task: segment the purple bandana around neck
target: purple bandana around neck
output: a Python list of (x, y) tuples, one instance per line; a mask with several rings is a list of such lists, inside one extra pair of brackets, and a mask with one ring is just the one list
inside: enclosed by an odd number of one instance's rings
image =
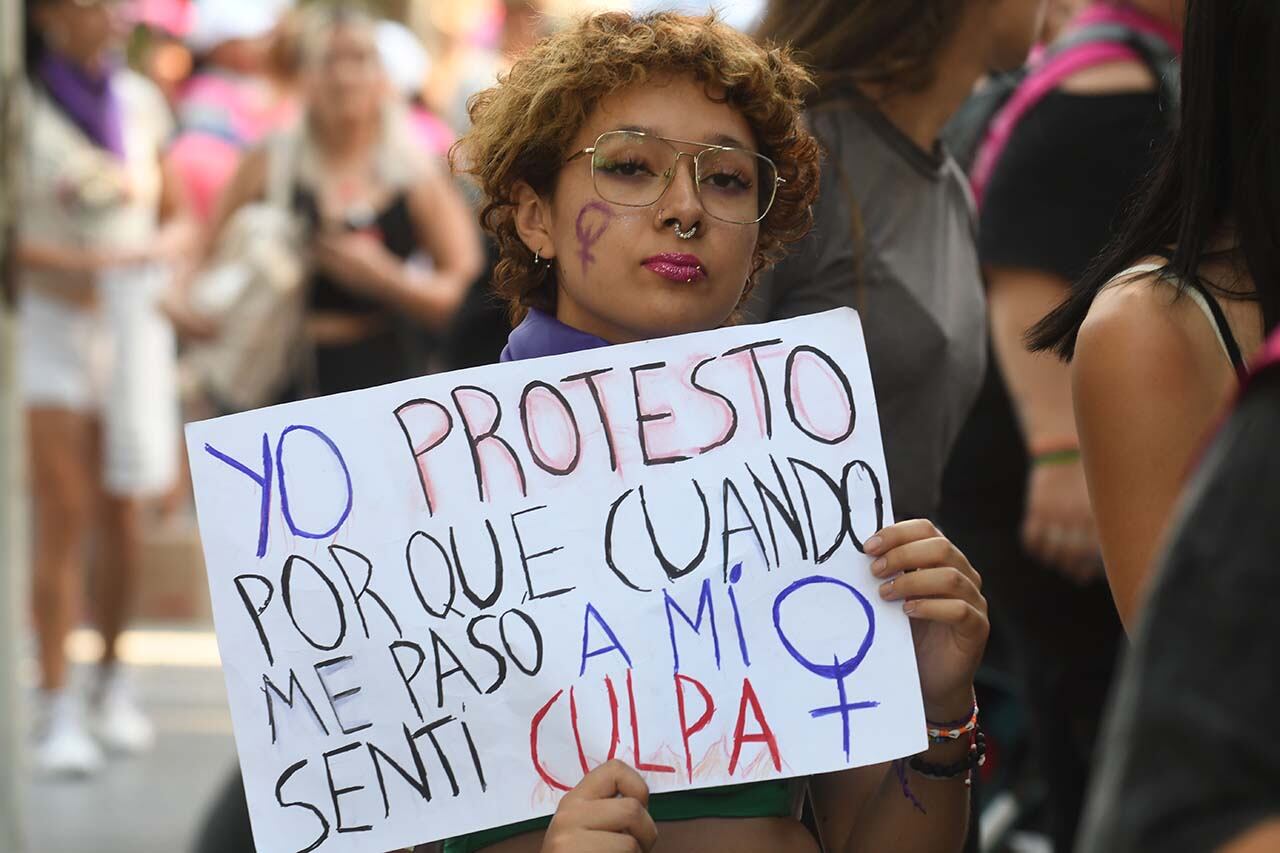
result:
[(119, 101), (112, 87), (113, 68), (108, 67), (98, 74), (91, 74), (64, 57), (50, 51), (45, 53), (38, 66), (39, 78), (51, 96), (92, 142), (123, 160), (125, 155), (121, 111)]
[(525, 318), (511, 333), (499, 360), (503, 362), (521, 360), (586, 350), (611, 345), (606, 340), (568, 326), (551, 315), (532, 307)]

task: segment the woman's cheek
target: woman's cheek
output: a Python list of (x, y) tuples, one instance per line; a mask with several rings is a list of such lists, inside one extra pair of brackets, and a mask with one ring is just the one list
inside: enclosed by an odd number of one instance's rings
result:
[(644, 229), (649, 228), (651, 215), (646, 215), (638, 209), (615, 206), (599, 200), (588, 200), (577, 209), (570, 231), (570, 250), (563, 262), (571, 267), (573, 273), (583, 281), (589, 281), (602, 271), (613, 273), (627, 267), (632, 256), (639, 263), (645, 242)]
[(718, 267), (726, 272), (732, 281), (743, 286), (750, 274), (758, 237), (758, 226), (750, 228), (742, 228), (739, 233), (729, 233), (721, 251), (717, 252)]
[(589, 279), (593, 267), (598, 261), (597, 254), (615, 219), (613, 208), (604, 202), (596, 200), (587, 202), (581, 206), (576, 215), (573, 227), (573, 241), (575, 249), (567, 263), (577, 266), (583, 280)]

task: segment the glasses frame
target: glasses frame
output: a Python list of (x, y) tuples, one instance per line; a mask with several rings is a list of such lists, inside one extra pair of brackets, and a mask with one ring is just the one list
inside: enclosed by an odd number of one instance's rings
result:
[[(675, 154), (675, 161), (666, 175), (666, 183), (653, 201), (645, 204), (629, 204), (602, 199), (612, 204), (638, 208), (649, 207), (660, 201), (673, 182), (679, 166), (680, 158), (688, 155), (693, 160), (694, 186), (701, 207), (708, 216), (725, 223), (739, 225), (750, 225), (760, 223), (768, 214), (776, 200), (778, 187), (786, 183), (785, 179), (779, 176), (776, 163), (765, 155), (736, 146), (711, 145), (701, 142), (669, 138), (643, 132), (619, 129), (602, 132), (596, 139), (593, 145), (574, 152), (563, 163), (567, 165), (583, 155), (593, 155), (599, 149), (601, 141), (607, 136), (617, 134), (658, 140), (668, 145)], [(702, 155), (714, 151), (744, 151), (767, 162), (772, 167), (775, 178), (762, 212), (756, 219), (748, 221), (736, 221), (717, 216), (708, 209), (702, 196), (700, 167)], [(600, 195), (596, 180), (595, 158), (591, 157), (590, 164), (593, 189)], [(674, 144), (696, 146), (700, 149), (695, 153), (679, 150)]]

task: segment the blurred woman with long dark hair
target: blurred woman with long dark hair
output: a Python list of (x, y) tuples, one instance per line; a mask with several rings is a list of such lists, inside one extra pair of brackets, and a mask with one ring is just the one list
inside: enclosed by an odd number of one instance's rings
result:
[[(1188, 0), (1185, 35), (1182, 128), (1124, 233), (1066, 303), (1040, 326), (1035, 342), (1072, 356), (1079, 420), (1113, 588), (1130, 615), (1132, 646), (1118, 679), (1082, 830), (1080, 850), (1259, 853), (1280, 848), (1280, 750), (1268, 734), (1279, 695), (1280, 642), (1273, 623), (1280, 579), (1274, 564), (1280, 541), (1274, 510), (1280, 503), (1280, 329), (1280, 149), (1280, 8), (1267, 0)], [(1148, 558), (1163, 527), (1169, 542), (1155, 561)], [(1259, 354), (1255, 346), (1265, 328), (1272, 336)], [(1237, 400), (1229, 418), (1222, 413), (1225, 399)]]
[(1190, 1), (1187, 10), (1181, 127), (1128, 222), (1108, 250), (1074, 288), (1067, 301), (1033, 330), (1033, 344), (1072, 361), (1075, 418), (1108, 581), (1123, 621), (1133, 624), (1172, 509), (1193, 461), (1237, 389), (1246, 358), (1280, 320), (1280, 113), (1280, 53), (1275, 49), (1280, 7), (1268, 0), (1236, 0), (1230, 3)]

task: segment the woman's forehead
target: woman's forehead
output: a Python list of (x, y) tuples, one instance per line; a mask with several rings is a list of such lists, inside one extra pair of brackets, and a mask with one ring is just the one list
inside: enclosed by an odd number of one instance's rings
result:
[(599, 134), (612, 130), (631, 130), (659, 136), (714, 145), (728, 145), (757, 150), (756, 137), (748, 121), (738, 109), (720, 98), (713, 87), (690, 77), (659, 77), (605, 95), (588, 116), (575, 138), (575, 147), (589, 146)]

